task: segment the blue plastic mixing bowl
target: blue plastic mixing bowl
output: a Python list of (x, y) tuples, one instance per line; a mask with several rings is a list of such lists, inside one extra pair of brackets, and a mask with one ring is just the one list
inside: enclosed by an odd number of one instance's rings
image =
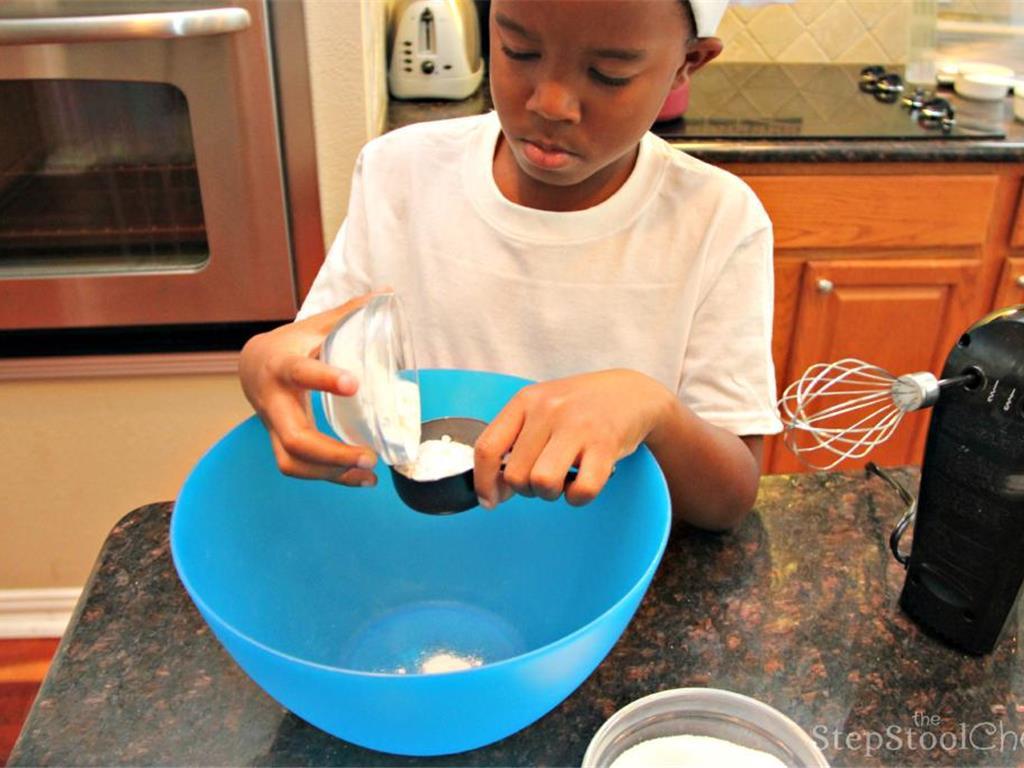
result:
[[(366, 748), (408, 755), (448, 754), (483, 746), (523, 728), (548, 712), (580, 685), (606, 655), (628, 624), (662, 557), (670, 525), (670, 503), (663, 475), (646, 448), (620, 462), (608, 485), (594, 502), (583, 507), (518, 497), (490, 512), (481, 508), (443, 518), (412, 512), (398, 498), (385, 467), (378, 468), (379, 485), (366, 489), (287, 478), (278, 471), (264, 426), (253, 416), (220, 440), (193, 469), (180, 493), (171, 522), (171, 552), (184, 586), (220, 641), (249, 676), (286, 708), (330, 733)], [(425, 370), (421, 374), (424, 420), (453, 414), (491, 420), (526, 380), (469, 371)]]

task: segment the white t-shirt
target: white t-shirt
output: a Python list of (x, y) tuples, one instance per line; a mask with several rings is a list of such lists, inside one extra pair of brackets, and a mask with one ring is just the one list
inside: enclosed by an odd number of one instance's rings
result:
[(493, 180), (492, 163), (500, 128), (496, 112), (484, 115), (415, 124), (388, 133), (367, 143), (356, 162), (347, 217), (300, 311), (300, 318), (335, 307), (367, 290), (389, 286), (396, 290), (408, 315), (418, 366), (487, 370), (541, 381), (610, 368), (638, 369), (664, 384), (701, 417), (740, 436), (779, 432), (771, 347), (773, 288), (771, 223), (757, 198), (739, 178), (674, 149), (650, 132), (643, 137), (635, 167), (624, 185), (604, 202), (583, 211), (555, 212), (532, 209), (507, 201)]

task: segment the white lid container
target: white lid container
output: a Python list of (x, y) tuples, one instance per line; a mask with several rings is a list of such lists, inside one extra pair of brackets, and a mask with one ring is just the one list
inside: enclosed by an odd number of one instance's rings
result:
[(976, 62), (960, 63), (954, 82), (954, 88), (957, 94), (969, 99), (992, 101), (998, 101), (1003, 99), (1007, 96), (1009, 89), (1013, 87), (1014, 71), (1010, 68), (998, 65)]
[(418, 369), (416, 365), (411, 337), (399, 298), (394, 292), (376, 294), (368, 303), (340, 320), (324, 340), (321, 350), (321, 360), (334, 367), (348, 371), (359, 381), (358, 391), (351, 398), (322, 391), (322, 401), (327, 420), (342, 441), (369, 447), (386, 463), (393, 466), (414, 462), (420, 445), (421, 419)]

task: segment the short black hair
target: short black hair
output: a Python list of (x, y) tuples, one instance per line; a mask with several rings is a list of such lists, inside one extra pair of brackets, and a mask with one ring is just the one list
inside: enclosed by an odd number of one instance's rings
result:
[(689, 26), (690, 35), (686, 42), (692, 42), (698, 39), (696, 21), (690, 1), (691, 0), (680, 0), (683, 8), (685, 20)]

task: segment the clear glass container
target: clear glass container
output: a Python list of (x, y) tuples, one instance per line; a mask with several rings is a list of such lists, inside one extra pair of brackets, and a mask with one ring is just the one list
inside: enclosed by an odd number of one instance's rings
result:
[(829, 767), (825, 757), (810, 736), (787, 716), (763, 702), (734, 692), (710, 688), (681, 688), (659, 692), (634, 701), (617, 712), (605, 722), (592, 739), (582, 761), (583, 768), (609, 768), (624, 751), (642, 742), (657, 738), (684, 735), (711, 737), (770, 754), (787, 766)]
[(324, 340), (321, 351), (321, 360), (337, 368), (348, 371), (359, 381), (359, 388), (355, 395), (347, 397), (325, 392), (321, 393), (325, 413), (332, 428), (344, 442), (370, 447), (386, 464), (394, 466), (411, 463), (416, 460), (421, 436), (421, 412), (419, 394), (419, 377), (411, 337), (400, 300), (396, 294), (389, 292), (376, 295), (364, 306), (341, 319)]
[(936, 39), (937, 11), (936, 0), (912, 0), (910, 14), (908, 55), (905, 76), (906, 81), (912, 84), (934, 88), (936, 82), (937, 68)]

